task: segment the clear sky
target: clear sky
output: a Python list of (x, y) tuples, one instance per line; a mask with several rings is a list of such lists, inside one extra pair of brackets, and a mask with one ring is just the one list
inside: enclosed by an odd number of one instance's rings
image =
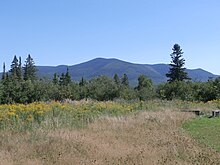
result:
[(23, 62), (29, 53), (34, 59), (36, 65), (50, 65), (54, 66), (63, 64), (70, 65), (76, 64), (90, 60), (97, 57), (112, 58), (116, 58), (130, 62), (146, 64), (165, 63), (170, 63), (170, 53), (172, 53), (172, 47), (176, 42), (180, 45), (184, 52), (183, 56), (186, 61), (186, 67), (192, 69), (197, 68), (201, 68), (220, 75), (220, 0), (0, 0), (0, 71), (2, 71), (2, 63), (5, 62), (8, 70), (14, 55), (21, 56)]

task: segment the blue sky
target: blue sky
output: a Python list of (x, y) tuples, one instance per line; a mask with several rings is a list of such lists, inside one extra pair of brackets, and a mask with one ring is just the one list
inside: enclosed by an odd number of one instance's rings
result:
[(72, 65), (86, 61), (97, 57), (112, 58), (116, 58), (136, 63), (148, 64), (163, 63), (170, 63), (170, 53), (172, 53), (172, 47), (176, 42), (180, 45), (184, 52), (183, 57), (186, 59), (186, 68), (202, 68), (216, 74), (220, 74), (220, 53), (219, 49), (220, 45), (220, 0), (0, 0), (0, 71), (2, 71), (2, 63), (5, 62), (8, 70), (14, 55), (21, 56), (24, 62), (29, 53), (34, 59), (36, 65), (50, 65), (54, 66), (62, 64)]

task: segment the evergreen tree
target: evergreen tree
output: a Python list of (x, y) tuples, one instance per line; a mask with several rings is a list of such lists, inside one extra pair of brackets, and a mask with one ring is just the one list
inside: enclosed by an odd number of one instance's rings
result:
[(29, 55), (31, 54), (29, 54), (25, 62), (24, 69), (23, 67), (24, 71), (24, 80), (35, 80), (36, 78), (36, 74), (37, 70), (34, 62), (32, 57)]
[(65, 74), (63, 72), (60, 77), (59, 83), (61, 86), (65, 85)]
[(69, 72), (69, 68), (68, 67), (65, 75), (65, 85), (67, 85), (71, 83), (71, 77)]
[(82, 77), (79, 83), (79, 86), (84, 86), (86, 82), (85, 81), (83, 77)]
[(79, 99), (87, 99), (88, 95), (88, 92), (87, 81), (82, 77), (79, 83), (79, 87), (80, 87), (78, 91), (79, 93)]
[(15, 80), (16, 79), (18, 79), (19, 73), (19, 65), (18, 60), (16, 56), (17, 55), (15, 55), (11, 65), (11, 70), (10, 70), (12, 78)]
[(129, 82), (127, 74), (125, 74), (122, 76), (121, 83), (122, 85), (126, 87), (130, 86), (129, 85)]
[(54, 73), (53, 80), (52, 79), (53, 83), (53, 84), (57, 85), (59, 82), (58, 76), (57, 73)]
[(61, 75), (59, 82), (60, 85), (65, 86), (69, 85), (71, 82), (71, 78), (68, 67), (67, 70), (65, 74), (63, 72)]
[(10, 86), (11, 82), (11, 80), (10, 82), (11, 78), (9, 78), (9, 74), (7, 73), (6, 72), (6, 76), (4, 81), (2, 82), (3, 86), (3, 91), (2, 96), (1, 103), (6, 104), (10, 103), (11, 101), (12, 103), (10, 94), (11, 92), (11, 87), (13, 86)]
[(120, 80), (118, 74), (115, 74), (113, 80), (114, 78), (114, 81), (116, 85), (120, 85)]
[(19, 62), (17, 75), (19, 80), (22, 80), (22, 66), (21, 57), (19, 57)]
[(185, 60), (186, 59), (182, 58), (182, 54), (183, 54), (182, 50), (178, 44), (175, 44), (173, 47), (173, 53), (170, 55), (172, 60), (170, 66), (171, 66), (169, 71), (166, 75), (169, 79), (168, 78), (168, 82), (180, 81), (184, 81), (185, 80), (190, 79), (185, 71), (186, 68), (182, 67), (185, 65)]
[(2, 80), (5, 80), (6, 78), (6, 70), (5, 63), (3, 63), (3, 69)]

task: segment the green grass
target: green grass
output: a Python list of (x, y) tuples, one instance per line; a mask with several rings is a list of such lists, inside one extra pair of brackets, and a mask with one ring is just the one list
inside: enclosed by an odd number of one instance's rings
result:
[(220, 118), (211, 118), (203, 117), (199, 117), (186, 122), (183, 126), (183, 128), (187, 130), (190, 134), (191, 135), (196, 139), (202, 144), (212, 148), (220, 152)]

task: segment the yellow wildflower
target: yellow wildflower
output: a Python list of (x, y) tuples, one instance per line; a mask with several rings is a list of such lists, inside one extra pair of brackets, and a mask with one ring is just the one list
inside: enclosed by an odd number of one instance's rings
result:
[(9, 117), (12, 117), (16, 115), (15, 112), (10, 111), (7, 113)]
[(31, 115), (29, 115), (27, 119), (27, 121), (31, 122), (32, 120), (33, 122), (33, 116)]

